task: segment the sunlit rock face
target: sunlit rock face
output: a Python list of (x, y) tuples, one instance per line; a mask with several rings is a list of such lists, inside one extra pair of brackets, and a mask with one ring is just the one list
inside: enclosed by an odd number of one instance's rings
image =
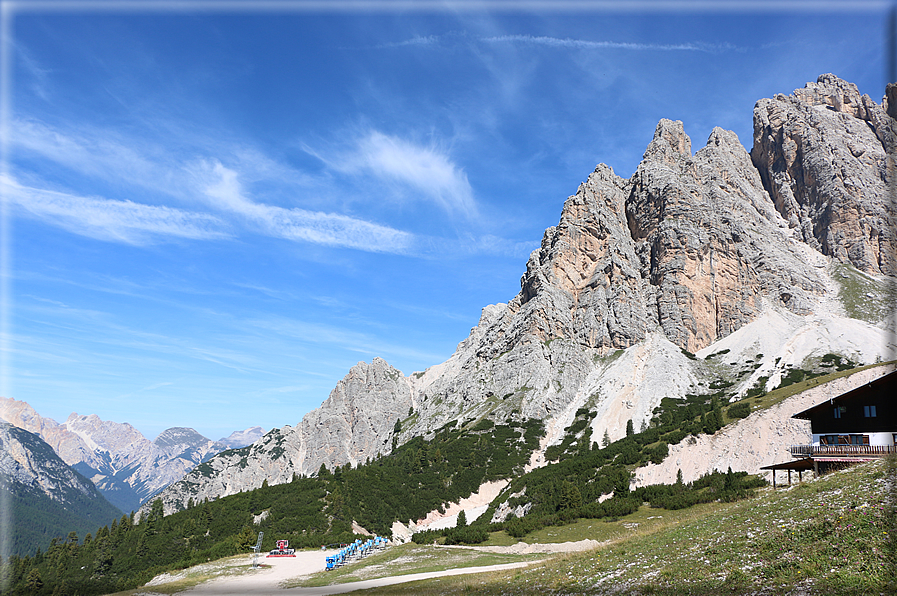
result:
[(893, 118), (896, 90), (889, 84), (882, 106), (865, 95), (860, 95), (855, 85), (830, 74), (825, 74), (790, 95), (760, 100), (754, 110), (754, 144), (751, 155), (779, 211), (807, 244), (827, 255), (869, 273), (894, 275), (894, 215), (888, 200), (888, 154), (897, 151), (897, 126)]

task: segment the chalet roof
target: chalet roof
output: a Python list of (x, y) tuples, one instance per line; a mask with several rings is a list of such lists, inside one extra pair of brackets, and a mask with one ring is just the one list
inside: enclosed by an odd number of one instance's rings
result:
[(814, 468), (812, 459), (808, 457), (806, 458), (801, 458), (785, 462), (761, 467), (760, 470), (800, 470), (798, 471), (811, 470)]
[(868, 399), (869, 394), (883, 392), (890, 387), (892, 396), (896, 393), (893, 390), (897, 384), (897, 370), (873, 380), (868, 383), (854, 389), (836, 397), (793, 415), (792, 418), (803, 419), (810, 420), (813, 415), (826, 410), (835, 405), (845, 405), (853, 401)]

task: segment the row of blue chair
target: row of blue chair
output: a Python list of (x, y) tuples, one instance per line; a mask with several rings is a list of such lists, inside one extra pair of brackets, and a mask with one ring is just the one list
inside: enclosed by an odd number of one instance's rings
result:
[(377, 535), (363, 542), (358, 538), (352, 543), (343, 546), (339, 552), (335, 555), (326, 557), (326, 570), (332, 570), (354, 560), (362, 558), (375, 551), (385, 548), (388, 540)]

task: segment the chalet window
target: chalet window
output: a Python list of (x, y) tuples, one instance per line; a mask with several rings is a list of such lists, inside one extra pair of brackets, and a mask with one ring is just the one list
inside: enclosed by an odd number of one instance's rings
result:
[(865, 406), (864, 407), (864, 416), (868, 418), (877, 416), (876, 407), (875, 405), (867, 405)]
[(840, 407), (835, 407), (833, 411), (834, 418), (840, 419), (845, 411), (847, 409), (843, 406), (838, 406)]

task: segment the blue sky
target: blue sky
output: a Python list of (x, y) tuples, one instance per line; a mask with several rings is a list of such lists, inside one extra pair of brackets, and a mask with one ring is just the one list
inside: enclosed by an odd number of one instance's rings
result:
[(143, 4), (139, 11), (120, 3), (6, 3), (5, 89), (4, 242), (6, 273), (3, 395), (27, 401), (41, 414), (63, 421), (71, 411), (132, 424), (151, 438), (169, 426), (189, 426), (214, 439), (255, 424), (267, 428), (295, 423), (320, 404), (353, 364), (380, 356), (407, 374), (446, 360), (477, 321), (483, 305), (510, 300), (545, 228), (557, 223), (563, 202), (601, 161), (626, 178), (633, 173), (660, 117), (682, 120), (696, 151), (716, 125), (733, 130), (750, 149), (753, 105), (758, 99), (790, 91), (831, 71), (880, 101), (885, 86), (884, 33), (888, 3), (866, 3), (848, 12), (817, 3), (769, 4), (776, 12), (765, 12), (748, 3), (678, 5), (659, 13), (655, 5), (575, 4), (565, 11), (531, 3), (527, 11), (497, 2), (473, 9), (470, 4), (374, 4), (355, 10), (330, 10), (296, 2), (261, 11), (240, 4)]

